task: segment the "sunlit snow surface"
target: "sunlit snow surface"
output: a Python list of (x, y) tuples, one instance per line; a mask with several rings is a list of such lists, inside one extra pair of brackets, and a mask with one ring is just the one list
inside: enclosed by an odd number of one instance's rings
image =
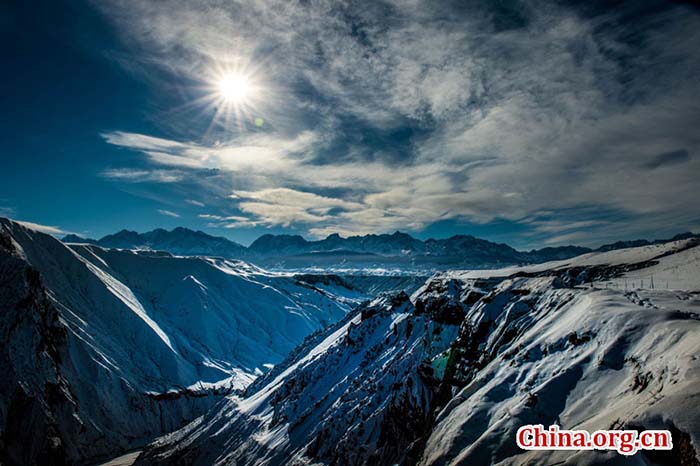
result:
[[(359, 313), (298, 348), (295, 354), (242, 398), (234, 396), (188, 426), (150, 446), (139, 461), (143, 464), (287, 465), (292, 464), (398, 464), (410, 455), (422, 465), (621, 464), (615, 452), (524, 452), (515, 446), (516, 428), (527, 423), (558, 424), (567, 429), (674, 428), (687, 434), (696, 449), (700, 442), (700, 247), (693, 240), (594, 254), (538, 266), (484, 271), (459, 271), (436, 275), (400, 305), (379, 299), (363, 318)], [(458, 326), (418, 311), (417, 303), (443, 299), (443, 303), (465, 302), (459, 345), (463, 350), (460, 373), (464, 383), (455, 383), (447, 399), (440, 399), (438, 386), (444, 370), (445, 352), (457, 342)], [(611, 286), (610, 274), (618, 279), (654, 276), (656, 287), (627, 289)], [(595, 270), (607, 279), (564, 285), (563, 275)], [(623, 464), (648, 464), (641, 453)], [(679, 283), (666, 289), (657, 286), (664, 281)], [(432, 376), (426, 376), (426, 365), (433, 368)], [(469, 299), (477, 291), (480, 299)]]

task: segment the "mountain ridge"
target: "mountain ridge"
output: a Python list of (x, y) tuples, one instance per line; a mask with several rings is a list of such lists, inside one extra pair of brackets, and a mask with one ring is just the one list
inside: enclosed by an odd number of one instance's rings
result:
[(681, 233), (669, 239), (655, 240), (642, 239), (610, 243), (594, 249), (575, 245), (558, 246), (527, 250), (518, 250), (505, 243), (499, 243), (470, 235), (460, 234), (441, 239), (432, 238), (421, 240), (399, 231), (389, 234), (372, 234), (343, 237), (336, 233), (319, 240), (308, 240), (300, 235), (282, 234), (278, 235), (268, 234), (261, 235), (247, 247), (226, 238), (182, 227), (177, 227), (170, 231), (160, 228), (141, 233), (124, 229), (96, 240), (71, 234), (64, 236), (63, 241), (69, 243), (87, 243), (109, 248), (162, 250), (184, 256), (205, 255), (248, 260), (267, 266), (278, 266), (282, 268), (302, 267), (308, 263), (322, 263), (328, 265), (336, 263), (393, 264), (407, 267), (437, 265), (484, 267), (494, 265), (509, 265), (546, 262), (554, 260), (562, 260), (597, 251), (603, 252), (627, 247), (650, 245), (698, 236), (692, 232)]
[(0, 219), (0, 340), (0, 369), (4, 375), (0, 383), (0, 464), (79, 464), (140, 446), (150, 438), (170, 431), (197, 417), (231, 391), (242, 389), (270, 365), (279, 362), (306, 336), (342, 318), (355, 301), (363, 298), (363, 292), (333, 282), (312, 284), (309, 278), (269, 273), (246, 262), (208, 257), (179, 257), (167, 253), (109, 249), (89, 244), (65, 244), (52, 236), (9, 220)]

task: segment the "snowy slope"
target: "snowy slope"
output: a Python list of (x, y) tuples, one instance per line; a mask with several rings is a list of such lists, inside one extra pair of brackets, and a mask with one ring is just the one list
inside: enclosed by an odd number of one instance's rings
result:
[[(435, 276), (410, 298), (402, 294), (378, 299), (322, 333), (309, 338), (270, 374), (252, 384), (244, 396), (231, 396), (195, 422), (149, 446), (136, 464), (217, 465), (297, 465), (306, 464), (358, 465), (627, 464), (652, 464), (652, 458), (641, 453), (624, 460), (615, 453), (524, 452), (515, 447), (516, 428), (525, 423), (559, 424), (565, 428), (670, 428), (679, 449), (653, 458), (654, 464), (696, 464), (700, 443), (700, 296), (693, 291), (627, 290), (587, 285), (631, 272), (645, 274), (655, 267), (682, 275), (698, 270), (698, 243), (690, 241), (593, 254), (532, 269), (486, 273), (456, 272)], [(698, 275), (682, 279), (692, 286)]]
[(319, 289), (331, 294), (339, 299), (351, 299), (358, 304), (363, 301), (383, 293), (403, 291), (410, 294), (422, 286), (429, 276), (409, 274), (388, 274), (377, 271), (367, 271), (348, 273), (332, 273), (316, 271), (316, 273), (292, 274), (294, 278), (302, 282), (310, 284)]
[[(361, 461), (382, 448), (382, 458), (400, 458), (410, 446), (410, 435), (402, 442), (385, 436), (390, 430), (420, 430), (426, 421), (437, 386), (425, 383), (417, 372), (433, 370), (424, 361), (440, 357), (457, 334), (459, 328), (455, 319), (431, 319), (428, 314), (416, 315), (416, 309), (405, 293), (391, 298), (379, 298), (355, 313), (353, 318), (334, 328), (284, 365), (285, 369), (268, 377), (264, 386), (245, 399), (234, 397), (165, 441), (165, 451), (156, 450), (150, 454), (153, 464), (287, 464), (310, 454), (338, 464), (352, 464), (358, 457)], [(357, 451), (358, 444), (374, 446), (362, 452)]]
[[(700, 440), (700, 411), (697, 402), (700, 392), (700, 363), (697, 357), (700, 347), (700, 301), (694, 295), (663, 292), (647, 292), (632, 296), (613, 290), (586, 291), (569, 294), (565, 291), (544, 291), (535, 310), (536, 315), (511, 316), (504, 314), (488, 317), (475, 314), (472, 319), (479, 325), (493, 318), (494, 333), (486, 340), (477, 366), (487, 365), (474, 373), (469, 382), (440, 413), (427, 443), (421, 465), (492, 464), (515, 465), (526, 464), (646, 464), (643, 453), (624, 461), (617, 453), (583, 452), (531, 452), (526, 454), (517, 448), (514, 439), (518, 427), (525, 424), (558, 424), (564, 427), (589, 430), (623, 428), (673, 428), (690, 435), (697, 453)], [(531, 278), (514, 281), (513, 286), (536, 290), (537, 286)], [(512, 341), (501, 341), (509, 330), (518, 333)], [(670, 460), (668, 464), (681, 464)]]
[(626, 273), (612, 282), (618, 287), (622, 287), (624, 280), (631, 289), (633, 283), (642, 288), (651, 288), (653, 283), (655, 289), (668, 289), (700, 291), (700, 247), (694, 247), (677, 253), (659, 258), (656, 263), (644, 268)]
[(546, 273), (551, 271), (600, 266), (629, 266), (646, 267), (649, 261), (658, 260), (666, 256), (672, 255), (692, 248), (700, 244), (700, 238), (691, 238), (670, 242), (602, 252), (592, 252), (569, 259), (533, 265), (482, 270), (455, 271), (447, 272), (446, 276), (464, 279), (470, 279), (494, 277), (505, 277), (517, 274), (529, 274)]
[(288, 276), (271, 274), (243, 262), (201, 257), (176, 257), (166, 253), (108, 250), (92, 245), (65, 245), (58, 240), (5, 219), (0, 219), (0, 273), (0, 308), (3, 312), (1, 361), (6, 373), (0, 400), (0, 427), (5, 440), (0, 445), (0, 462), (28, 464), (27, 458), (47, 452), (50, 445), (39, 445), (40, 434), (31, 448), (7, 440), (9, 435), (31, 435), (31, 427), (10, 425), (20, 415), (45, 423), (55, 446), (52, 451), (61, 451), (69, 461), (120, 451), (178, 427), (200, 414), (231, 389), (242, 389), (271, 365), (279, 362), (306, 336), (344, 317), (353, 299), (342, 299)]

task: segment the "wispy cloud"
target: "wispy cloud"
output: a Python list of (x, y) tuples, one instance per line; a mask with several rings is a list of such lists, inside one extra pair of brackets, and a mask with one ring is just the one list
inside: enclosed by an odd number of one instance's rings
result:
[(254, 192), (248, 191), (238, 191), (230, 196), (238, 201), (238, 208), (244, 212), (254, 215), (260, 223), (268, 225), (276, 225), (289, 226), (294, 223), (319, 224), (331, 219), (335, 214), (331, 214), (332, 210), (347, 211), (356, 211), (364, 208), (363, 204), (301, 191), (284, 188), (274, 188)]
[(184, 174), (182, 171), (154, 169), (149, 170), (125, 168), (117, 168), (115, 169), (108, 169), (101, 172), (99, 176), (110, 179), (134, 183), (147, 182), (170, 183), (175, 183), (183, 180)]
[(191, 199), (187, 199), (186, 198), (185, 203), (198, 207), (205, 207), (205, 204), (199, 201)]
[(676, 151), (667, 152), (657, 155), (647, 162), (645, 163), (645, 167), (651, 169), (656, 169), (662, 167), (671, 165), (682, 164), (689, 161), (691, 157), (688, 151), (684, 149), (674, 150)]
[(181, 217), (180, 216), (178, 213), (168, 210), (162, 209), (158, 209), (158, 213), (159, 213), (162, 215), (177, 218)]
[[(578, 7), (540, 1), (506, 2), (510, 8), (495, 8), (488, 2), (469, 2), (462, 8), (431, 2), (374, 2), (362, 5), (320, 1), (294, 3), (274, 1), (193, 4), (180, 0), (156, 4), (115, 0), (100, 5), (142, 54), (132, 59), (133, 66), (155, 67), (191, 81), (201, 79), (213, 64), (230, 58), (233, 49), (252, 65), (269, 95), (258, 110), (265, 116), (266, 127), (250, 129), (245, 124), (197, 137), (190, 130), (173, 139), (120, 131), (103, 134), (107, 143), (141, 152), (150, 169), (112, 169), (102, 175), (120, 181), (165, 181), (190, 170), (217, 169), (226, 174), (216, 179), (221, 218), (236, 217), (228, 225), (300, 226), (317, 237), (334, 231), (347, 234), (421, 228), (449, 218), (480, 223), (503, 219), (522, 224), (533, 237), (556, 242), (592, 235), (641, 234), (658, 231), (661, 219), (669, 219), (675, 229), (692, 228), (700, 216), (694, 199), (700, 185), (700, 137), (697, 133), (700, 55), (689, 45), (700, 40), (700, 18), (692, 7), (676, 4), (655, 11), (633, 2), (614, 10), (577, 12)], [(540, 217), (546, 210), (561, 218)], [(610, 212), (626, 222), (610, 220)]]
[(53, 226), (44, 225), (32, 222), (25, 221), (21, 221), (17, 220), (17, 224), (18, 223), (28, 228), (44, 233), (52, 235), (64, 235), (70, 232), (65, 231), (59, 227)]
[(226, 216), (210, 214), (200, 214), (198, 217), (209, 221), (208, 226), (212, 227), (233, 229), (234, 228), (244, 228), (258, 226), (260, 223), (244, 216), (238, 216), (230, 215)]
[(7, 217), (13, 217), (17, 211), (13, 208), (8, 206), (0, 206), (0, 216)]

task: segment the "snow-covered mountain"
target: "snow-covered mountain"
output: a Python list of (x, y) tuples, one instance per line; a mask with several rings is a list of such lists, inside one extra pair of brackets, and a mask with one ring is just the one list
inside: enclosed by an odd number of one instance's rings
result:
[(231, 390), (240, 390), (286, 355), (307, 336), (343, 318), (352, 305), (366, 297), (359, 288), (322, 289), (302, 277), (269, 273), (243, 262), (209, 257), (180, 257), (161, 252), (106, 249), (90, 244), (65, 244), (52, 237), (0, 217), (0, 357), (0, 464), (69, 464), (134, 447), (156, 435), (171, 431), (197, 416)]
[[(71, 234), (64, 237), (63, 242), (75, 244), (95, 244), (109, 248), (167, 251), (179, 255), (203, 255), (245, 260), (271, 270), (289, 270), (353, 268), (357, 270), (383, 268), (399, 269), (404, 273), (411, 271), (431, 271), (461, 268), (480, 268), (522, 264), (535, 264), (572, 258), (593, 251), (589, 248), (577, 246), (562, 246), (520, 251), (506, 244), (493, 242), (468, 235), (457, 235), (444, 239), (430, 239), (423, 241), (398, 231), (392, 234), (373, 234), (344, 237), (334, 233), (321, 240), (310, 241), (298, 235), (279, 235), (265, 234), (246, 247), (222, 237), (212, 236), (202, 232), (179, 227), (170, 231), (159, 229), (144, 233), (124, 230), (97, 240), (84, 238)], [(615, 250), (627, 247), (660, 244), (669, 240), (637, 240), (610, 244), (601, 247), (595, 252)], [(677, 236), (674, 240), (688, 239), (699, 236), (691, 233), (685, 233)]]
[[(693, 239), (617, 251), (587, 254), (574, 259), (527, 267), (447, 273), (435, 276), (409, 298), (405, 293), (381, 297), (359, 308), (324, 332), (312, 335), (283, 362), (248, 388), (244, 396), (231, 395), (198, 420), (152, 444), (136, 462), (141, 465), (418, 465), (462, 465), (697, 464), (700, 439), (700, 242)], [(614, 452), (521, 451), (516, 447), (515, 432), (520, 425), (537, 423), (589, 430), (617, 428), (671, 429), (674, 437), (674, 450), (623, 458)], [(639, 288), (643, 276), (649, 288)], [(657, 286), (649, 286), (652, 275)]]
[(180, 227), (170, 231), (159, 229), (144, 233), (124, 230), (97, 240), (84, 238), (71, 234), (64, 237), (63, 242), (77, 244), (94, 244), (108, 248), (160, 250), (179, 255), (203, 255), (248, 260), (268, 268), (289, 269), (301, 269), (311, 266), (333, 267), (342, 264), (355, 264), (363, 266), (392, 266), (404, 269), (444, 269), (458, 265), (478, 267), (513, 264), (534, 263), (573, 257), (590, 251), (590, 249), (576, 246), (552, 247), (529, 251), (519, 251), (505, 244), (493, 242), (467, 235), (458, 235), (445, 239), (429, 239), (424, 242), (399, 231), (392, 234), (371, 234), (344, 238), (337, 234), (333, 234), (321, 240), (309, 241), (298, 235), (263, 235), (253, 242), (248, 248), (222, 237), (211, 236), (203, 232)]
[(145, 249), (166, 251), (178, 255), (190, 255), (215, 256), (238, 259), (244, 258), (246, 251), (245, 247), (226, 238), (209, 235), (201, 231), (194, 231), (180, 226), (170, 231), (160, 228), (144, 233), (138, 233), (133, 231), (125, 230), (104, 237), (99, 240), (84, 240), (74, 235), (70, 235), (64, 238), (64, 242), (73, 243), (89, 242), (108, 248), (135, 249)]
[(403, 255), (425, 252), (424, 243), (407, 234), (398, 232), (391, 234), (352, 236), (345, 238), (337, 234), (332, 234), (321, 240), (309, 241), (298, 235), (263, 235), (250, 245), (250, 249), (258, 253), (267, 253), (272, 250), (282, 252), (286, 255), (292, 255), (316, 252), (347, 251), (386, 255)]
[(505, 244), (493, 242), (467, 235), (457, 235), (444, 239), (430, 239), (422, 241), (399, 231), (391, 234), (352, 236), (344, 238), (337, 234), (333, 234), (321, 240), (309, 241), (298, 235), (263, 235), (250, 245), (249, 251), (259, 259), (273, 259), (277, 262), (265, 261), (272, 264), (278, 263), (291, 267), (299, 267), (306, 263), (325, 263), (350, 262), (370, 264), (393, 264), (403, 267), (430, 267), (443, 269), (447, 266), (453, 267), (458, 264), (482, 267), (487, 265), (533, 263), (573, 257), (590, 251), (591, 249), (573, 246), (548, 248), (526, 252), (519, 251)]

